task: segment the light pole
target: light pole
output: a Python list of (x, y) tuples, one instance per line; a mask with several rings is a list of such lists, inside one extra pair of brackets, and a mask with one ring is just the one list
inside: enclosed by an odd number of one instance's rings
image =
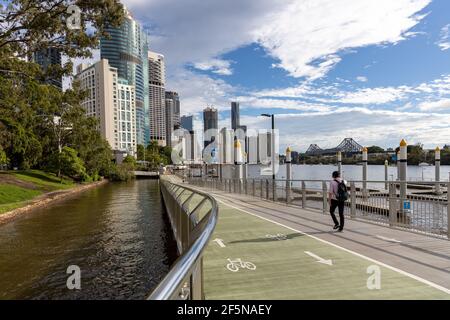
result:
[(272, 161), (271, 159), (272, 165), (272, 173), (273, 187), (275, 191), (275, 185), (276, 174), (275, 171), (275, 125), (275, 121), (274, 114), (261, 114), (261, 116), (271, 118), (271, 143), (272, 147), (271, 154)]

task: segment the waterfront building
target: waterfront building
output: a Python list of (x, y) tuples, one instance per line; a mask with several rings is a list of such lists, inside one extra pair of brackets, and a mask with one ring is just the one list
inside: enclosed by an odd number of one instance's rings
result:
[[(159, 146), (167, 146), (167, 130), (165, 88), (165, 65), (164, 56), (158, 53), (152, 52), (148, 52), (149, 78), (149, 106), (150, 140), (157, 142)], [(173, 103), (172, 105), (172, 114), (173, 112)]]
[(214, 139), (211, 134), (211, 130), (213, 130), (217, 131), (218, 129), (218, 110), (214, 108), (210, 107), (208, 107), (203, 111), (204, 129), (204, 147), (206, 148), (210, 143), (214, 141)]
[(165, 118), (166, 124), (165, 122), (166, 132), (166, 145), (170, 147), (172, 147), (173, 134), (175, 126), (174, 125), (174, 119), (173, 115), (174, 111), (174, 101), (171, 99), (167, 99), (166, 97), (165, 102)]
[(87, 96), (81, 104), (86, 111), (87, 115), (97, 118), (99, 122), (98, 130), (104, 139), (107, 140), (113, 150), (133, 155), (135, 155), (137, 150), (136, 141), (136, 129), (135, 125), (136, 119), (136, 100), (135, 87), (129, 84), (123, 79), (119, 79), (117, 69), (110, 66), (108, 60), (103, 59), (93, 65), (81, 64), (77, 67), (77, 73), (74, 80), (79, 81), (82, 90), (87, 91)]
[[(43, 49), (33, 53), (32, 57), (32, 61), (38, 64), (45, 73), (53, 66), (57, 66), (61, 67), (62, 63), (61, 58), (61, 50), (54, 48), (46, 48), (48, 49)], [(45, 78), (45, 83), (55, 86), (61, 90), (62, 90), (62, 77), (58, 76), (54, 76), (50, 75), (46, 80)]]
[(100, 43), (100, 50), (101, 58), (109, 61), (110, 66), (117, 69), (118, 77), (127, 81), (129, 85), (135, 86), (135, 90), (136, 118), (135, 122), (137, 140), (137, 144), (145, 145), (149, 143), (149, 87), (148, 56), (148, 38), (141, 25), (135, 20), (130, 12), (125, 7), (125, 19), (120, 27), (116, 27), (106, 26), (105, 31), (111, 36), (101, 38)]

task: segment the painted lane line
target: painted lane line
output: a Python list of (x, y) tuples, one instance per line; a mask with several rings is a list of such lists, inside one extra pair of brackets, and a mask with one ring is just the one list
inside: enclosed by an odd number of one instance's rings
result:
[(319, 263), (325, 264), (331, 266), (333, 265), (332, 260), (327, 260), (320, 257), (316, 255), (315, 254), (308, 251), (304, 251), (304, 253), (308, 255), (317, 260), (318, 264)]
[(376, 238), (390, 242), (397, 243), (401, 243), (403, 242), (395, 239), (389, 238), (382, 236), (377, 235)]
[[(258, 215), (245, 210), (226, 203), (222, 200), (217, 199), (218, 202), (224, 205), (237, 210), (256, 217), (263, 220), (270, 222), (309, 237), (316, 240), (334, 247), (369, 261), (411, 278), (450, 295), (450, 290), (442, 286), (425, 279), (384, 263), (363, 255), (330, 242), (296, 229), (275, 221), (262, 217)], [(214, 193), (214, 197), (218, 198), (227, 199)]]
[(223, 239), (216, 239), (212, 241), (215, 242), (222, 248), (225, 248), (226, 246), (224, 243)]

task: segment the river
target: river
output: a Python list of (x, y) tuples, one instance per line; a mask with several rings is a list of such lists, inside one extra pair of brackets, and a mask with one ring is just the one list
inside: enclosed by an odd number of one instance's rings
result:
[[(293, 179), (302, 180), (330, 180), (332, 172), (337, 170), (337, 166), (329, 165), (293, 165), (292, 167)], [(435, 181), (435, 166), (429, 166), (424, 167), (414, 166), (408, 166), (407, 170), (408, 176), (408, 180), (416, 181), (418, 180), (431, 181)], [(362, 166), (354, 165), (343, 165), (342, 169), (345, 179), (350, 180), (362, 180)], [(377, 181), (384, 181), (385, 177), (385, 169), (383, 165), (368, 165), (368, 180)], [(249, 178), (255, 178), (260, 177), (260, 167), (257, 165), (249, 165)], [(448, 181), (449, 179), (450, 166), (441, 166), (440, 175), (441, 173), (441, 181)], [(388, 169), (389, 180), (393, 180), (397, 179), (397, 168), (394, 166), (389, 166)], [(286, 179), (286, 165), (280, 165), (279, 171), (277, 175), (278, 179)]]
[[(137, 180), (127, 183), (110, 183), (98, 188), (90, 190), (78, 196), (25, 215), (10, 223), (0, 227), (0, 299), (144, 299), (165, 275), (176, 258), (176, 247), (159, 192), (159, 182), (154, 180)], [(68, 267), (74, 265), (81, 269), (81, 290), (68, 290), (66, 283), (69, 276), (66, 272)]]

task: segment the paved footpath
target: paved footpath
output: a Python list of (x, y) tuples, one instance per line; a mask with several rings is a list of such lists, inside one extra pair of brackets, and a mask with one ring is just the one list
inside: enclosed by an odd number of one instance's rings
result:
[(331, 218), (320, 213), (266, 201), (244, 195), (228, 194), (220, 191), (198, 188), (213, 195), (220, 204), (219, 220), (213, 239), (206, 252), (204, 262), (205, 294), (208, 299), (450, 299), (450, 241), (433, 238), (363, 222), (347, 219), (345, 232), (341, 233), (331, 231)]

